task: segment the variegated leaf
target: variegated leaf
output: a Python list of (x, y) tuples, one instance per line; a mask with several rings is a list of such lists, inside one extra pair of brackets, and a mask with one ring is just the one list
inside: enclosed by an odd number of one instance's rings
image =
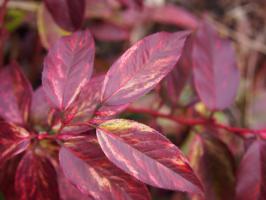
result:
[(44, 68), (42, 76), (42, 80), (43, 88), (45, 92), (48, 99), (50, 100), (54, 107), (62, 110), (68, 107), (74, 100), (79, 93), (82, 87), (86, 84), (92, 73), (95, 49), (94, 48), (94, 42), (92, 36), (88, 30), (86, 31), (76, 32), (70, 36), (66, 36), (58, 40), (56, 44), (49, 50), (49, 52), (44, 61)]
[(57, 175), (55, 170), (50, 160), (43, 155), (38, 155), (37, 152), (29, 150), (23, 157), (19, 164), (16, 173), (15, 186), (20, 200), (56, 200), (60, 199), (57, 181)]
[(66, 177), (83, 193), (92, 197), (96, 200), (115, 200), (119, 199), (138, 200), (149, 200), (150, 196), (145, 185), (131, 177), (115, 166), (106, 158), (101, 149), (94, 134), (90, 132), (90, 135), (78, 136), (69, 136), (69, 138), (65, 140), (65, 147), (61, 148), (59, 155), (60, 164)]
[(32, 88), (29, 82), (20, 69), (17, 63), (14, 62), (9, 65), (1, 70), (0, 73), (0, 116), (9, 122), (15, 122), (13, 123), (23, 124), (27, 122), (28, 118), (31, 101), (32, 95)]
[(194, 84), (197, 92), (200, 98), (205, 104), (208, 108), (213, 110), (222, 109), (226, 108), (232, 104), (236, 95), (239, 83), (240, 76), (239, 71), (236, 64), (236, 58), (235, 53), (232, 42), (226, 39), (221, 38), (211, 25), (206, 22), (203, 22), (196, 33), (194, 41), (192, 58), (193, 64), (193, 70)]
[(238, 177), (236, 191), (237, 196), (236, 200), (264, 200), (266, 196), (266, 142), (262, 140), (257, 140), (252, 143), (243, 157), (238, 170)]
[(97, 136), (100, 144), (105, 154), (114, 164), (133, 176), (145, 183), (149, 184), (153, 186), (173, 190), (178, 190), (193, 193), (201, 193), (202, 191), (201, 185), (191, 168), (187, 160), (181, 151), (165, 137), (155, 130), (145, 125), (133, 121), (121, 119), (116, 119), (114, 120), (106, 121), (97, 128)]
[(26, 130), (23, 128), (10, 123), (2, 122), (0, 122), (0, 166), (2, 165), (8, 160), (26, 150), (30, 144), (30, 133)]
[(189, 33), (190, 32), (180, 32), (172, 33), (160, 32), (146, 37), (131, 47), (113, 64), (107, 73), (103, 84), (101, 100), (103, 104), (110, 105), (119, 105), (129, 103), (135, 100), (139, 97), (145, 94), (155, 87), (173, 68), (179, 59), (186, 39)]

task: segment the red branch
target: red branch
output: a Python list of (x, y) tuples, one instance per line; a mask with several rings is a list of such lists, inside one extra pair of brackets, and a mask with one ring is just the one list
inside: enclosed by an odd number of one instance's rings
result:
[(265, 136), (266, 131), (265, 129), (261, 130), (255, 130), (243, 128), (234, 127), (216, 122), (214, 119), (201, 119), (203, 118), (196, 119), (192, 119), (174, 116), (173, 115), (161, 113), (154, 110), (142, 108), (134, 108), (131, 107), (127, 108), (127, 111), (133, 113), (137, 113), (148, 114), (154, 117), (158, 117), (165, 118), (178, 123), (181, 124), (190, 126), (201, 125), (209, 125), (214, 126), (218, 128), (223, 129), (230, 132), (235, 133), (239, 135), (254, 134), (260, 135), (264, 134)]
[(59, 136), (55, 135), (51, 135), (47, 133), (45, 133), (36, 135), (35, 136), (38, 140), (49, 139), (55, 139)]

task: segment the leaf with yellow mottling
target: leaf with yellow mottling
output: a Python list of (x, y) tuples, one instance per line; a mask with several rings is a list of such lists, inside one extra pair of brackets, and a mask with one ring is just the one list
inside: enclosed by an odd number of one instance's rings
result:
[(150, 196), (145, 184), (141, 183), (112, 164), (106, 157), (102, 151), (97, 141), (95, 134), (91, 132), (90, 135), (78, 136), (70, 136), (64, 140), (64, 147), (62, 147), (59, 154), (60, 165), (67, 179), (79, 189), (82, 193), (91, 197), (96, 200), (115, 200), (119, 199), (136, 200), (149, 200)]
[(118, 167), (145, 183), (157, 187), (173, 190), (178, 190), (193, 193), (202, 193), (201, 185), (197, 178), (194, 174), (189, 164), (181, 151), (165, 137), (155, 130), (145, 125), (133, 121), (121, 119), (117, 119), (103, 122), (97, 129), (97, 136), (101, 147), (107, 157)]

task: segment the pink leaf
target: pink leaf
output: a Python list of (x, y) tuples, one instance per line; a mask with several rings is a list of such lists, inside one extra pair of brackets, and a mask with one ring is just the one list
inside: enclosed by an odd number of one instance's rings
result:
[(130, 35), (129, 30), (127, 30), (118, 26), (108, 23), (99, 23), (92, 25), (90, 28), (92, 33), (96, 39), (106, 41), (114, 41), (129, 40)]
[(197, 28), (198, 24), (198, 21), (196, 17), (191, 13), (180, 7), (174, 5), (168, 4), (167, 5), (153, 8), (152, 8), (149, 9), (150, 16), (148, 17), (157, 22), (167, 24), (172, 24), (177, 26), (186, 28), (193, 29)]
[(75, 100), (65, 112), (65, 121), (66, 127), (61, 132), (76, 133), (84, 132), (90, 129), (89, 125), (81, 126), (80, 123), (84, 123), (89, 122), (98, 124), (111, 118), (125, 110), (128, 104), (121, 105), (117, 106), (111, 106), (101, 105), (100, 98), (101, 92), (102, 91), (98, 89), (101, 88), (103, 84), (104, 76), (102, 75), (98, 75), (91, 79), (81, 90), (79, 94)]
[(145, 125), (132, 121), (120, 119), (116, 119), (105, 122), (97, 128), (97, 136), (101, 147), (108, 158), (116, 165), (125, 171), (143, 182), (156, 187), (172, 190), (177, 190), (195, 193), (201, 193), (202, 189), (200, 183), (189, 165), (187, 160), (179, 149), (165, 137), (153, 129)]
[(173, 68), (177, 62), (181, 54), (184, 43), (189, 33), (187, 32), (180, 32), (172, 33), (160, 32), (147, 37), (138, 42), (125, 52), (110, 68), (105, 78), (102, 90), (102, 103), (109, 105), (119, 105), (129, 103), (153, 89)]
[(91, 134), (77, 137), (69, 137), (65, 142), (65, 147), (61, 148), (59, 155), (60, 164), (66, 177), (83, 193), (92, 197), (96, 200), (104, 199), (113, 200), (119, 199), (140, 200), (148, 200), (150, 197), (145, 185), (139, 182), (116, 167), (106, 158), (101, 149), (94, 134), (90, 133)]
[(78, 124), (87, 122), (93, 117), (94, 117), (96, 109), (97, 109), (100, 104), (100, 98), (101, 90), (98, 88), (101, 88), (103, 83), (104, 77), (103, 75), (100, 75), (93, 77), (81, 90), (79, 94), (75, 100), (65, 112), (65, 124), (67, 124), (63, 131), (64, 132), (76, 133), (83, 132), (89, 129), (90, 127), (86, 125), (87, 126), (81, 126), (79, 125), (75, 126), (75, 124)]
[(97, 110), (95, 118), (94, 117), (91, 121), (94, 123), (99, 124), (103, 122), (113, 118), (124, 111), (129, 105), (130, 104), (121, 104), (123, 105), (111, 106), (106, 105), (101, 107)]
[[(100, 94), (101, 92), (99, 88), (101, 88), (103, 83), (104, 77), (102, 74), (91, 79), (81, 90), (79, 94), (75, 100), (66, 112), (69, 117), (72, 118), (72, 123), (78, 122), (82, 122), (87, 121), (91, 118), (94, 113), (96, 109), (100, 104)], [(72, 117), (69, 115), (73, 115)]]
[(253, 142), (245, 154), (240, 164), (240, 166), (238, 170), (238, 178), (236, 192), (237, 196), (236, 200), (261, 200), (265, 199), (266, 195), (266, 150), (266, 142), (262, 140), (258, 140), (254, 142)]
[(30, 84), (19, 68), (18, 64), (14, 62), (8, 66), (0, 71), (0, 97), (1, 95), (0, 102), (0, 116), (7, 121), (22, 124), (26, 122), (28, 118), (31, 101), (32, 93), (32, 89)]
[(76, 1), (70, 0), (60, 0), (56, 1), (52, 0), (45, 0), (44, 2), (54, 19), (58, 24), (60, 26), (65, 29), (69, 31), (73, 31), (78, 29), (82, 24), (84, 18), (85, 10), (85, 0), (74, 0)]
[(6, 161), (19, 154), (27, 149), (30, 143), (30, 141), (29, 136), (30, 136), (29, 132), (24, 129), (24, 128), (16, 126), (12, 124), (3, 122), (0, 122), (0, 165), (4, 164)]
[(43, 88), (45, 92), (47, 97), (56, 108), (63, 109), (67, 108), (73, 101), (92, 74), (94, 57), (95, 52), (93, 39), (89, 31), (80, 32), (73, 33), (73, 35), (64, 37), (57, 42), (50, 50), (47, 56), (44, 61), (44, 67), (42, 80)]
[(18, 166), (16, 173), (15, 184), (16, 190), (21, 200), (56, 200), (60, 199), (59, 196), (57, 181), (57, 175), (55, 170), (49, 159), (48, 159), (42, 155), (37, 155), (38, 152), (28, 151), (23, 157)]
[(64, 175), (63, 172), (59, 171), (58, 174), (58, 180), (60, 195), (60, 199), (63, 200), (92, 200), (94, 199), (90, 198), (86, 195), (82, 193), (73, 185), (71, 183)]
[(44, 91), (42, 87), (40, 87), (35, 91), (34, 92), (32, 100), (30, 116), (31, 121), (37, 126), (47, 126), (48, 124), (48, 116), (50, 109), (51, 111), (51, 106), (47, 101), (47, 97), (46, 99)]
[(223, 39), (216, 33), (212, 26), (205, 22), (203, 22), (199, 28), (196, 34), (194, 43), (193, 54), (193, 67), (194, 83), (198, 94), (201, 99), (206, 105), (209, 108), (213, 110), (226, 108), (233, 103), (237, 90), (239, 83), (240, 75), (236, 64), (236, 60), (235, 52), (233, 48), (232, 44), (229, 40)]

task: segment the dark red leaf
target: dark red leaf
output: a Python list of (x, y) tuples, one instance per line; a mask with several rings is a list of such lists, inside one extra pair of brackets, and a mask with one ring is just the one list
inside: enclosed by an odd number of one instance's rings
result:
[(42, 155), (38, 155), (39, 152), (28, 151), (23, 157), (18, 166), (16, 174), (15, 184), (16, 190), (21, 200), (56, 200), (60, 199), (59, 196), (57, 180), (57, 175), (55, 170), (49, 159)]
[(16, 197), (15, 186), (15, 175), (18, 164), (21, 158), (21, 154), (19, 155), (18, 155), (4, 163), (4, 165), (0, 164), (0, 189), (3, 194), (4, 194), (5, 200), (12, 200), (19, 199)]
[(57, 42), (50, 50), (47, 56), (44, 61), (44, 67), (42, 79), (43, 87), (47, 97), (56, 108), (63, 109), (67, 108), (73, 101), (92, 74), (94, 57), (95, 52), (93, 39), (89, 31), (75, 32), (73, 35), (64, 37)]
[(26, 122), (28, 118), (32, 95), (32, 89), (30, 84), (26, 78), (21, 71), (19, 66), (14, 62), (8, 66), (0, 71), (0, 97), (1, 95), (0, 102), (0, 116), (7, 121), (22, 124)]
[[(234, 200), (235, 196), (235, 168), (234, 159), (231, 153), (225, 144), (219, 140), (211, 136), (207, 136), (203, 138), (196, 136), (193, 141), (191, 147), (190, 162), (195, 172), (199, 177), (205, 188), (205, 200)], [(194, 198), (200, 200), (203, 198), (197, 197)]]
[(143, 1), (141, 0), (118, 0), (118, 3), (119, 1), (122, 5), (123, 6), (129, 9), (141, 9), (143, 5)]
[(187, 32), (180, 32), (172, 33), (160, 32), (147, 37), (138, 42), (125, 52), (110, 68), (106, 75), (102, 91), (102, 103), (109, 105), (119, 105), (129, 103), (153, 89), (173, 68), (177, 62), (181, 54), (184, 43), (189, 33)]
[(201, 193), (202, 189), (200, 183), (195, 175), (183, 154), (180, 150), (165, 137), (153, 129), (145, 125), (132, 121), (120, 119), (116, 119), (105, 122), (97, 128), (97, 136), (101, 147), (108, 158), (116, 165), (125, 171), (143, 182), (153, 186), (173, 190), (177, 190), (195, 193)]
[(30, 135), (28, 131), (21, 127), (16, 126), (12, 124), (4, 122), (0, 122), (0, 165), (4, 164), (7, 160), (19, 154), (27, 149), (30, 143), (29, 135), (30, 137)]
[[(2, 26), (1, 30), (0, 31), (0, 63), (1, 67), (3, 64), (4, 58), (3, 60), (4, 56), (4, 52), (5, 46), (6, 41), (8, 41), (10, 34), (8, 30), (6, 29), (7, 28)], [(3, 5), (8, 3), (7, 2), (7, 0), (5, 3), (1, 5), (1, 6), (3, 10), (7, 9), (4, 7), (7, 7)], [(0, 12), (1, 14), (1, 10)], [(3, 17), (2, 19), (4, 19)]]
[(39, 35), (43, 46), (47, 49), (49, 49), (60, 37), (71, 34), (71, 32), (68, 32), (59, 27), (54, 20), (44, 4), (42, 3), (39, 7), (37, 13), (37, 26)]
[(178, 62), (172, 71), (165, 79), (166, 87), (167, 94), (163, 95), (168, 99), (169, 99), (172, 104), (176, 105), (179, 99), (180, 94), (182, 91), (187, 81), (191, 74), (192, 66), (192, 55), (191, 57), (192, 51), (192, 42), (193, 42), (191, 37), (189, 37), (186, 42), (185, 45), (184, 49), (179, 61)]
[(94, 199), (111, 199), (115, 200), (118, 199), (141, 200), (146, 200), (151, 199), (145, 185), (139, 182), (116, 167), (105, 157), (97, 141), (95, 134), (91, 133), (89, 136), (69, 137), (65, 142), (65, 147), (61, 148), (59, 155), (60, 164), (66, 177), (78, 188), (85, 194), (90, 196)]
[(237, 193), (237, 200), (264, 200), (266, 196), (266, 142), (262, 140), (258, 140), (254, 142), (253, 142), (245, 154), (240, 164), (240, 166), (238, 170), (238, 177), (236, 193)]
[(203, 21), (197, 32), (195, 37), (193, 51), (193, 68), (194, 82), (196, 90), (199, 96), (208, 108), (213, 110), (226, 108), (233, 103), (235, 97), (239, 83), (240, 74), (236, 64), (236, 58), (234, 49), (232, 45), (231, 41), (221, 38), (211, 25)]
[(65, 29), (69, 31), (73, 31), (78, 29), (82, 24), (84, 18), (85, 10), (85, 0), (55, 0), (44, 0), (45, 4), (56, 22), (60, 26)]

